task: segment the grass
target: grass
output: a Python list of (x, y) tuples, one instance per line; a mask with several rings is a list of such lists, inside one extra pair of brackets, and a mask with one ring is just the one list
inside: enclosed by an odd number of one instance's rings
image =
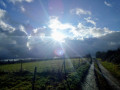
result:
[(101, 73), (101, 71), (97, 63), (95, 61), (95, 72), (96, 80), (99, 90), (112, 90), (110, 86), (105, 78)]
[(120, 65), (117, 65), (110, 62), (105, 61), (101, 61), (101, 64), (109, 71), (110, 71), (111, 74), (116, 78), (117, 78), (117, 79), (120, 83)]
[(31, 82), (32, 74), (31, 74), (27, 72), (26, 72), (22, 74), (20, 73), (6, 73), (0, 74), (0, 89), (3, 90), (9, 90), (7, 89), (11, 90), (15, 90), (20, 89), (18, 90), (23, 90), (31, 88)]
[[(49, 60), (45, 61), (40, 61), (25, 63), (23, 63), (23, 70), (26, 70), (31, 72), (35, 71), (34, 70), (35, 65), (37, 67), (37, 71), (40, 72), (47, 70), (53, 70), (53, 69), (57, 70), (61, 68), (63, 63), (63, 60)], [(5, 65), (0, 65), (0, 71), (9, 72), (15, 72), (20, 70), (21, 66), (21, 64), (19, 63), (15, 64), (11, 64)], [(74, 66), (72, 65), (75, 64), (79, 62), (79, 59), (66, 59), (66, 68), (70, 69)], [(80, 62), (83, 62), (81, 58)]]
[(80, 88), (81, 88), (81, 83), (86, 74), (87, 70), (89, 69), (89, 65), (86, 61), (90, 62), (89, 61), (88, 59), (84, 60), (81, 59), (79, 63), (79, 59), (67, 59), (66, 62), (66, 76), (63, 69), (62, 71), (62, 68), (63, 60), (56, 60), (40, 61), (25, 63), (23, 63), (23, 72), (20, 72), (20, 64), (13, 64), (1, 65), (0, 68), (0, 89), (3, 90), (31, 90), (32, 86), (33, 71), (35, 66), (37, 67), (37, 71), (35, 85), (35, 90), (68, 90), (69, 87), (72, 90), (76, 90)]

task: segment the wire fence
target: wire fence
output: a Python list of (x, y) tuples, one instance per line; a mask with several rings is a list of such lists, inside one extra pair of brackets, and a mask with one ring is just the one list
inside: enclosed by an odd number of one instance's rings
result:
[[(63, 77), (63, 80), (65, 80), (65, 84), (67, 85), (63, 85), (70, 90), (71, 90), (71, 86), (69, 85), (71, 85), (68, 78), (69, 78), (69, 74), (73, 72), (78, 72), (77, 68), (78, 70), (79, 66), (81, 68), (80, 70), (83, 68), (80, 66), (85, 66), (86, 64), (90, 66), (89, 67), (91, 66), (92, 60), (91, 58), (76, 58), (68, 59), (62, 58), (64, 59), (54, 60), (39, 61), (31, 62), (23, 62), (21, 59), (20, 63), (14, 63), (6, 65), (4, 65), (0, 66), (0, 68), (1, 72), (3, 68), (5, 72), (6, 71), (7, 71), (8, 68), (8, 72), (11, 71), (16, 71), (20, 70), (22, 72), (26, 70), (32, 72), (34, 72), (32, 86), (33, 90), (34, 90), (35, 86), (35, 82), (36, 84), (35, 80), (37, 77), (38, 76), (37, 73), (42, 73), (44, 70), (49, 71), (54, 71), (55, 69), (55, 72), (58, 71), (61, 73), (62, 73)], [(95, 88), (89, 83), (91, 82), (86, 82), (86, 80), (83, 81), (85, 82), (81, 81), (80, 80), (79, 85), (81, 85), (81, 87), (85, 85), (87, 85), (94, 90)], [(41, 66), (43, 70), (41, 72), (41, 68), (40, 68)], [(16, 69), (17, 70), (12, 70), (12, 69)], [(82, 76), (82, 77), (84, 76), (85, 79), (85, 75)], [(78, 73), (76, 74), (80, 75)], [(28, 69), (31, 68), (33, 69)], [(36, 70), (35, 68), (36, 66)], [(47, 66), (47, 70), (46, 68)], [(88, 74), (90, 74), (89, 72)], [(16, 66), (13, 66), (14, 65)]]

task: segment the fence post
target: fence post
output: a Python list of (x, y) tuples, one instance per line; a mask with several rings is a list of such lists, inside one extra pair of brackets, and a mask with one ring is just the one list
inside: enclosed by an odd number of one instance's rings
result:
[(65, 61), (65, 57), (63, 57), (64, 61), (64, 65), (63, 63), (64, 67), (65, 76), (66, 78), (66, 70)]
[(21, 62), (21, 70), (20, 70), (22, 73), (22, 59)]
[(79, 67), (80, 65), (80, 56), (79, 58)]
[(8, 58), (8, 60), (8, 65), (10, 62)]
[(65, 56), (63, 57), (64, 61), (64, 65), (63, 63), (64, 66), (65, 78), (67, 85), (68, 89), (70, 90), (70, 88), (69, 84), (67, 80), (66, 68), (65, 60)]
[(35, 90), (34, 86), (36, 77), (37, 67), (35, 67), (34, 72), (33, 80), (32, 85), (32, 90)]
[(13, 65), (14, 63), (14, 58), (13, 60)]

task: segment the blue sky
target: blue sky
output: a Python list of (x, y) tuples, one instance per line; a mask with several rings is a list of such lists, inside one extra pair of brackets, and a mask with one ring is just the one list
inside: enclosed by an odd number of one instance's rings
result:
[[(88, 17), (89, 17), (89, 15), (78, 15), (72, 14), (71, 15), (70, 10), (77, 8), (80, 8), (84, 10), (90, 11), (92, 14), (90, 16), (96, 23), (97, 27), (102, 27), (100, 28), (107, 27), (113, 30), (119, 30), (119, 28), (120, 28), (118, 24), (120, 23), (120, 17), (119, 19), (120, 14), (119, 9), (120, 11), (119, 5), (120, 7), (120, 1), (118, 0), (112, 1), (114, 0), (88, 0), (75, 0), (77, 1), (71, 0), (51, 0), (31, 0), (31, 2), (28, 2), (24, 0), (1, 0), (1, 3), (0, 8), (6, 10), (11, 19), (12, 19), (16, 22), (25, 24), (24, 23), (28, 21), (29, 21), (29, 25), (30, 24), (34, 27), (38, 27), (41, 25), (45, 25), (48, 21), (50, 16), (58, 16), (62, 22), (64, 22), (76, 24), (79, 22), (81, 22), (87, 24), (83, 18)], [(109, 6), (108, 6), (104, 3), (106, 2), (111, 5)], [(25, 11), (22, 11), (22, 9), (23, 7)], [(5, 6), (3, 4), (4, 2)], [(22, 2), (19, 2), (20, 1)]]
[[(15, 57), (14, 53), (18, 50), (23, 49), (26, 51), (20, 51), (22, 52), (15, 55), (18, 56), (24, 56), (22, 53), (26, 52), (28, 56), (37, 50), (38, 50), (39, 54), (47, 52), (43, 49), (47, 48), (51, 54), (54, 51), (55, 48), (59, 47), (59, 43), (62, 43), (64, 48), (66, 48), (66, 52), (67, 51), (70, 52), (67, 48), (69, 48), (64, 44), (70, 43), (69, 46), (73, 48), (72, 53), (76, 52), (78, 55), (86, 53), (94, 53), (99, 50), (101, 51), (105, 51), (109, 49), (115, 49), (119, 47), (120, 45), (119, 39), (120, 27), (119, 22), (120, 24), (120, 1), (118, 0), (0, 0), (0, 37), (1, 43), (3, 43), (4, 44), (0, 46), (0, 52), (4, 51), (3, 55), (0, 55), (0, 56), (10, 57), (10, 55)], [(51, 42), (52, 40), (54, 44), (52, 48), (53, 49), (49, 48), (47, 44), (50, 43), (51, 46)], [(50, 55), (47, 56), (53, 56), (55, 55), (50, 54)], [(48, 57), (43, 54), (42, 56)], [(9, 56), (5, 55), (9, 53)], [(83, 48), (87, 48), (85, 49), (83, 51)], [(82, 52), (77, 50), (82, 50)], [(5, 39), (6, 41), (3, 40)]]

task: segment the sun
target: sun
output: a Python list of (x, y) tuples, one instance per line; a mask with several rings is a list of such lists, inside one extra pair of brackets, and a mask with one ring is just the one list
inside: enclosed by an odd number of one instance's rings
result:
[(66, 37), (63, 33), (55, 31), (51, 34), (51, 37), (56, 41), (61, 42), (65, 42), (65, 39)]

